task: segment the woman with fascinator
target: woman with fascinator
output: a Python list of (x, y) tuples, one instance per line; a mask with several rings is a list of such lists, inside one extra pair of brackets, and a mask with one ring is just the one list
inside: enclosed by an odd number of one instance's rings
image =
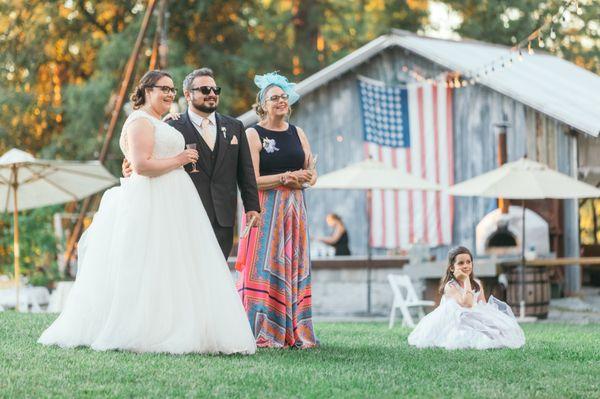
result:
[(311, 281), (307, 214), (303, 189), (315, 184), (317, 177), (308, 140), (302, 129), (287, 122), (291, 112), (290, 106), (300, 98), (293, 86), (285, 77), (274, 72), (254, 77), (259, 89), (255, 109), (260, 118), (260, 122), (246, 130), (258, 186), (262, 217), (257, 226), (240, 240), (237, 267), (240, 272), (238, 288), (258, 346), (281, 348), (311, 348), (318, 344), (313, 328), (311, 298)]

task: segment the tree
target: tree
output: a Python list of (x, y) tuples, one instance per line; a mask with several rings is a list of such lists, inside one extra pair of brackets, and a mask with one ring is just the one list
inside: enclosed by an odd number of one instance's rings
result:
[[(484, 41), (512, 46), (543, 25), (544, 21), (557, 13), (566, 2), (561, 0), (494, 0), (442, 0), (462, 15), (463, 21), (456, 31), (462, 36)], [(555, 23), (552, 31), (543, 32), (542, 38), (544, 49), (573, 62), (582, 67), (600, 73), (600, 30), (598, 24), (598, 17), (600, 13), (600, 2), (593, 0), (579, 0), (579, 9), (573, 5), (567, 8), (564, 19), (560, 18)], [(539, 42), (535, 40), (532, 44), (537, 47)]]

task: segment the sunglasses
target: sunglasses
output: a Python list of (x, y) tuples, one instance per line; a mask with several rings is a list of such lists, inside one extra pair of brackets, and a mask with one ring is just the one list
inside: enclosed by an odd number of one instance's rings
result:
[(288, 101), (287, 100), (289, 99), (289, 95), (287, 94), (283, 94), (279, 95), (274, 95), (268, 98), (268, 100), (273, 101), (271, 102), (276, 102), (280, 100), (280, 99)]
[(210, 86), (202, 86), (198, 87), (192, 88), (189, 90), (194, 91), (199, 91), (201, 94), (206, 95), (210, 94), (211, 90), (215, 95), (220, 95), (221, 91), (221, 87), (217, 86), (214, 87)]
[(171, 93), (174, 95), (178, 94), (177, 93), (177, 89), (173, 87), (167, 86), (153, 85), (149, 87), (160, 89), (163, 94), (167, 94)]

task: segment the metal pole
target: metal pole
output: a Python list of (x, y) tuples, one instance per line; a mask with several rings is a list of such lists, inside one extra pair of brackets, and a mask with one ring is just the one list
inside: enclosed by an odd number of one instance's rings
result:
[(520, 318), (525, 318), (525, 283), (524, 279), (525, 273), (525, 247), (526, 243), (525, 234), (525, 203), (523, 199), (521, 203), (522, 209), (522, 238), (521, 259), (520, 272), (519, 270), (520, 280)]
[(372, 254), (372, 250), (370, 241), (371, 233), (371, 208), (372, 190), (367, 190), (367, 253), (367, 314), (371, 314), (372, 305), (371, 302), (371, 283), (372, 271), (371, 266)]
[(13, 197), (14, 203), (13, 208), (13, 230), (14, 234), (13, 241), (14, 263), (14, 273), (16, 296), (16, 305), (15, 309), (19, 312), (20, 308), (20, 255), (19, 238), (18, 215), (18, 196), (17, 192), (18, 188), (18, 170), (17, 165), (11, 165), (12, 170), (13, 180), (11, 185), (13, 190)]

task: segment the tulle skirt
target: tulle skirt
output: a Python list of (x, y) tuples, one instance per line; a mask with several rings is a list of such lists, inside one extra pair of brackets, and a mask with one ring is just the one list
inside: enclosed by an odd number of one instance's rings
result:
[(245, 312), (199, 196), (186, 172), (181, 168), (159, 177), (149, 178), (137, 175), (122, 180), (121, 186), (106, 191), (92, 223), (80, 240), (77, 278), (63, 311), (51, 326), (40, 337), (39, 342), (46, 345), (54, 344), (63, 347), (89, 346), (96, 350), (123, 349), (137, 352), (198, 353), (255, 353), (256, 345)]
[(461, 307), (455, 300), (443, 297), (439, 307), (424, 317), (408, 337), (408, 343), (419, 348), (432, 347), (439, 347), (447, 349), (460, 349), (521, 348), (525, 343), (525, 337), (512, 312), (507, 304), (491, 296), (487, 303), (479, 302), (472, 308)]

